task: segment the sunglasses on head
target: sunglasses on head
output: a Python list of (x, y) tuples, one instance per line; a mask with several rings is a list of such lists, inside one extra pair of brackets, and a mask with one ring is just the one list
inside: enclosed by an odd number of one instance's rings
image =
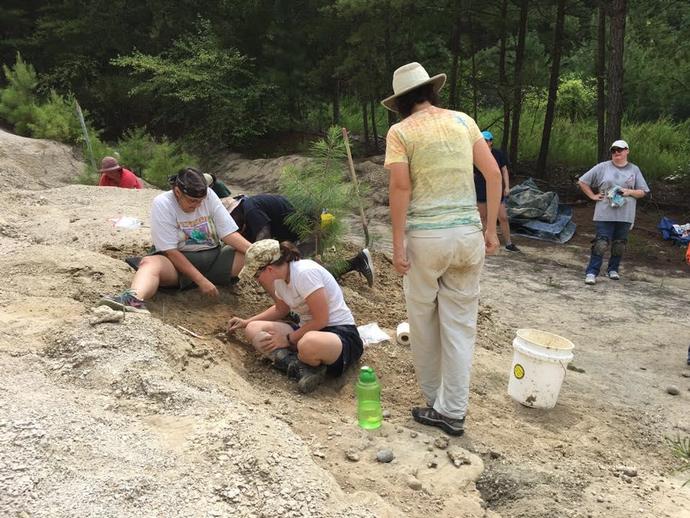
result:
[(615, 147), (617, 148), (611, 148), (611, 153), (613, 153), (614, 154), (623, 152), (626, 148), (619, 148)]

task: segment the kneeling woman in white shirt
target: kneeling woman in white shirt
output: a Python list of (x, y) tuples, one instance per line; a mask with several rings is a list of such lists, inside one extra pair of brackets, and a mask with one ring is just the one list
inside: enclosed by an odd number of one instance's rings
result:
[[(263, 285), (274, 284), (276, 303), (264, 311), (247, 319), (232, 317), (228, 324), (228, 332), (245, 327), (245, 333), (256, 349), (273, 360), (275, 367), (298, 380), (299, 390), (303, 393), (311, 392), (325, 380), (326, 375), (337, 377), (360, 358), (363, 351), (363, 344), (357, 330), (352, 313), (344, 301), (342, 290), (332, 275), (324, 268), (313, 260), (302, 259), (298, 250), (293, 243), (267, 239), (254, 242), (245, 252), (245, 265), (240, 274), (240, 280), (245, 281), (253, 278)], [(294, 325), (282, 321), (291, 310), (300, 316), (300, 325)]]

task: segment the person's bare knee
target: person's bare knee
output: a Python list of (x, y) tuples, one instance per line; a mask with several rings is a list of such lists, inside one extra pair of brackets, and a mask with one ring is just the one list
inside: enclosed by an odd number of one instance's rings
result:
[(308, 332), (299, 341), (297, 347), (299, 360), (311, 366), (319, 366), (322, 362), (319, 353), (319, 343), (311, 337), (310, 337)]

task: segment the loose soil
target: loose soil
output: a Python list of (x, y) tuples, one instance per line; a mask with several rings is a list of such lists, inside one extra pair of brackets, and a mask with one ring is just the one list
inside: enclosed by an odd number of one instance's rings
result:
[[(136, 191), (68, 185), (72, 166), (67, 164), (44, 190), (6, 189), (0, 193), (0, 267), (5, 277), (0, 289), (0, 480), (0, 513), (15, 516), (519, 516), (541, 517), (564, 516), (690, 516), (690, 493), (664, 438), (689, 435), (690, 371), (687, 367), (689, 268), (682, 263), (682, 251), (659, 240), (653, 230), (659, 216), (651, 206), (641, 211), (618, 282), (601, 279), (595, 287), (583, 285), (583, 268), (592, 236), (591, 205), (576, 205), (577, 235), (568, 245), (555, 245), (518, 237), (519, 255), (503, 251), (487, 260), (483, 276), (479, 324), (466, 435), (435, 446), (442, 432), (415, 424), (408, 410), (422, 401), (408, 349), (390, 341), (367, 347), (362, 362), (373, 366), (381, 378), (386, 419), (381, 431), (364, 433), (355, 424), (354, 371), (328, 383), (311, 396), (300, 396), (293, 384), (254, 353), (241, 334), (227, 337), (223, 328), (230, 315), (249, 316), (269, 303), (259, 289), (222, 289), (219, 299), (209, 301), (196, 292), (161, 291), (150, 303), (151, 316), (127, 314), (123, 322), (90, 325), (91, 307), (101, 295), (127, 287), (132, 274), (121, 258), (147, 250), (149, 229), (118, 230), (109, 219), (124, 215), (138, 217), (147, 225), (149, 204), (157, 190)], [(369, 214), (375, 234), (376, 285), (370, 289), (356, 273), (341, 279), (346, 298), (359, 324), (375, 321), (390, 334), (406, 316), (400, 278), (390, 266), (385, 201), (385, 176), (378, 156), (358, 164), (359, 175), (372, 185)], [(563, 335), (575, 343), (574, 371), (569, 369), (556, 408), (546, 411), (527, 408), (511, 400), (506, 391), (513, 353), (511, 343), (517, 329), (531, 327)], [(279, 168), (302, 157), (251, 161), (235, 156), (219, 160), (218, 175), (236, 192), (272, 191)], [(28, 168), (7, 187), (29, 185), (44, 170)], [(390, 447), (396, 457), (389, 465), (376, 462), (376, 452)], [(457, 467), (449, 460), (448, 451), (470, 462)], [(345, 256), (357, 249), (354, 243), (339, 252)], [(666, 393), (671, 384), (681, 389), (677, 396)], [(0, 171), (15, 158), (4, 154)]]

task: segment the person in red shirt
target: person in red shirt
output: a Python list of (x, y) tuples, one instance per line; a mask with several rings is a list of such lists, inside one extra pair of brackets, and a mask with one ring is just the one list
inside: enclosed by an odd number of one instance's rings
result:
[(108, 186), (132, 189), (141, 189), (141, 183), (138, 177), (131, 171), (122, 167), (114, 157), (107, 156), (102, 159), (100, 172), (101, 174), (98, 185), (101, 186)]

